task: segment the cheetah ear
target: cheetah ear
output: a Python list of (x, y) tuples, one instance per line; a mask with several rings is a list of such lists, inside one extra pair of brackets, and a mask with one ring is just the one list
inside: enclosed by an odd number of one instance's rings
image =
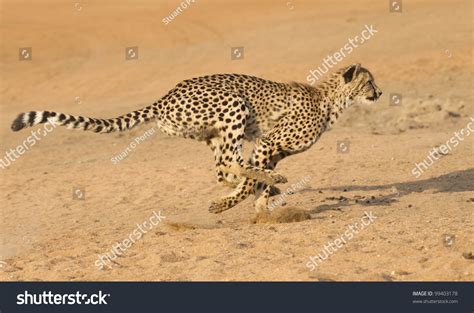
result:
[(343, 75), (345, 83), (348, 83), (352, 81), (357, 75), (360, 69), (361, 65), (359, 63), (349, 66), (343, 73)]

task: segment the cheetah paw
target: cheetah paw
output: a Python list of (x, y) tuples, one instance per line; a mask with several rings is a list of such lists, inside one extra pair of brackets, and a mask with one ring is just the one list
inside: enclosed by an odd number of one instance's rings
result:
[(287, 183), (288, 181), (286, 177), (281, 174), (280, 174), (276, 172), (273, 172), (268, 174), (268, 176), (273, 180), (273, 184), (270, 185), (281, 183)]

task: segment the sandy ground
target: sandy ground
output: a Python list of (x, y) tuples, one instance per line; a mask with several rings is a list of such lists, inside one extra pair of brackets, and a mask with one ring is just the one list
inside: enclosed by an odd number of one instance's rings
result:
[[(423, 162), (432, 148), (446, 142), (474, 116), (472, 90), (472, 1), (404, 1), (401, 13), (389, 13), (387, 1), (196, 1), (166, 25), (161, 21), (180, 5), (174, 1), (80, 1), (33, 1), (1, 0), (1, 84), (0, 149), (3, 153), (21, 144), (31, 134), (29, 129), (15, 134), (8, 129), (13, 118), (21, 111), (47, 110), (101, 117), (113, 117), (151, 103), (181, 80), (203, 74), (239, 72), (279, 81), (305, 81), (308, 72), (364, 29), (364, 25), (373, 25), (379, 31), (340, 63), (340, 67), (358, 61), (371, 70), (384, 94), (376, 105), (351, 107), (339, 123), (307, 152), (284, 160), (277, 168), (290, 179), (283, 190), (309, 176), (309, 181), (285, 199), (286, 205), (277, 207), (272, 216), (293, 210), (304, 210), (312, 218), (301, 222), (255, 221), (251, 198), (219, 216), (207, 213), (208, 203), (230, 191), (214, 183), (212, 152), (202, 143), (155, 134), (139, 144), (127, 158), (114, 166), (110, 159), (155, 125), (149, 124), (125, 134), (96, 135), (57, 128), (45, 136), (6, 169), (1, 171), (0, 280), (369, 280), (474, 280), (473, 252), (474, 166), (472, 134), (417, 178), (411, 172), (415, 163)], [(98, 268), (95, 261), (152, 216), (155, 211), (166, 217), (127, 249), (110, 267)], [(341, 237), (352, 224), (360, 222), (366, 211), (376, 218), (311, 271), (306, 265), (308, 258), (322, 252), (325, 245)], [(231, 61), (230, 48), (244, 46), (244, 59)], [(125, 60), (125, 47), (138, 46), (138, 60)], [(19, 48), (32, 47), (32, 60), (19, 61)], [(389, 106), (390, 93), (402, 94), (400, 106)], [(80, 188), (86, 200), (73, 199), (73, 188)], [(337, 142), (349, 144), (347, 153), (338, 153)]]

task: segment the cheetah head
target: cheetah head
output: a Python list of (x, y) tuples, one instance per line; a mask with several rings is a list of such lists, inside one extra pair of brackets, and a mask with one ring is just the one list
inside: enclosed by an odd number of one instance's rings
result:
[(379, 89), (375, 83), (373, 75), (366, 69), (359, 64), (354, 64), (342, 70), (341, 81), (344, 95), (346, 96), (348, 100), (360, 103), (369, 104), (374, 103), (382, 95), (382, 91)]

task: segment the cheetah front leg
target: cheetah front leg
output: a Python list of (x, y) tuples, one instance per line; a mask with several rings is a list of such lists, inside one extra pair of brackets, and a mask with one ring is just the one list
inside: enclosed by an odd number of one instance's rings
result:
[[(246, 199), (250, 194), (254, 193), (257, 181), (256, 179), (245, 177), (239, 184), (235, 190), (229, 195), (211, 203), (209, 210), (212, 213), (220, 213), (231, 208), (242, 201)], [(272, 150), (274, 149), (273, 144), (269, 143), (262, 139), (258, 141), (256, 146), (249, 161), (249, 166), (253, 167), (255, 163), (264, 168), (270, 161), (270, 156), (277, 152)]]
[[(306, 151), (315, 141), (314, 137), (309, 140), (305, 140), (303, 134), (308, 132), (311, 126), (311, 121), (301, 120), (295, 115), (286, 115), (273, 127), (271, 131), (258, 140), (251, 159), (249, 165), (265, 169), (271, 161), (273, 156), (277, 156), (281, 153), (286, 156)], [(255, 189), (258, 180), (246, 177), (230, 195), (212, 203), (209, 209), (210, 213), (219, 213), (231, 208), (248, 197)], [(256, 208), (258, 210), (265, 209), (269, 198), (265, 197), (257, 203)], [(271, 191), (271, 187), (267, 188), (267, 193)], [(307, 126), (303, 129), (301, 125)]]
[[(255, 197), (255, 204), (254, 202), (255, 210), (258, 212), (268, 211), (268, 202), (270, 197), (281, 193), (281, 191), (276, 187), (272, 185), (268, 185), (264, 183), (259, 182), (256, 186)], [(289, 154), (282, 152), (278, 154), (273, 156), (272, 156), (267, 168), (272, 170), (276, 167), (277, 163)]]

